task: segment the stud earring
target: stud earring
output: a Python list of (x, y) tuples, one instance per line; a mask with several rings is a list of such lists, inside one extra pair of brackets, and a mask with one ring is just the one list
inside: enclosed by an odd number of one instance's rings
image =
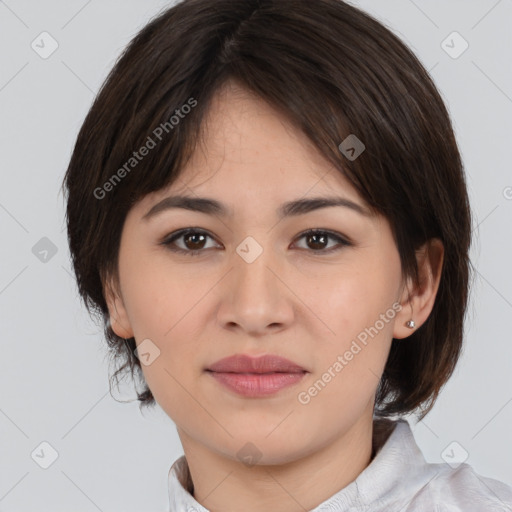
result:
[[(415, 323), (413, 319), (412, 318), (405, 323), (405, 324), (408, 328), (413, 329), (414, 329), (415, 325)], [(411, 309), (411, 315), (412, 317), (413, 313), (412, 303), (410, 303)]]

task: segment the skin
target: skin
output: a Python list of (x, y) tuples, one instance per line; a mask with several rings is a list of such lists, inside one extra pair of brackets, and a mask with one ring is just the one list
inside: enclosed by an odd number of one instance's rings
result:
[[(364, 206), (364, 201), (344, 177), (314, 149), (306, 137), (267, 104), (231, 83), (217, 93), (205, 124), (205, 140), (173, 186), (146, 196), (129, 211), (122, 233), (119, 260), (119, 284), (112, 280), (105, 289), (113, 330), (125, 339), (134, 336), (138, 345), (148, 337), (161, 353), (150, 365), (141, 367), (156, 401), (175, 423), (193, 479), (195, 499), (210, 511), (265, 511), (288, 512), (312, 509), (352, 482), (371, 461), (372, 421), (375, 394), (394, 337), (401, 340), (414, 332), (404, 324), (413, 317), (417, 329), (429, 316), (437, 293), (443, 257), (443, 245), (437, 239), (417, 252), (421, 280), (419, 287), (402, 278), (400, 259), (386, 218), (363, 216), (346, 207), (330, 207), (279, 220), (275, 211), (283, 202), (311, 196), (340, 195)], [(203, 371), (205, 367), (226, 356), (243, 353), (252, 355), (277, 354), (298, 363), (309, 372), (300, 383), (265, 398), (244, 398), (226, 389)], [(298, 402), (298, 394), (314, 384), (346, 352), (359, 333), (373, 324), (397, 302), (403, 307), (325, 387), (305, 405)], [(172, 193), (217, 199), (233, 210), (233, 217), (224, 217), (180, 209), (167, 210), (148, 220), (141, 219), (152, 206)], [(209, 232), (205, 239), (178, 238), (174, 245), (186, 250), (201, 249), (200, 256), (175, 253), (159, 242), (173, 232), (190, 226)], [(332, 231), (350, 239), (352, 246), (342, 246), (332, 237), (322, 245), (299, 234), (313, 228)], [(248, 264), (235, 250), (248, 235), (254, 238), (264, 251), (254, 262)], [(262, 453), (256, 465), (246, 466), (236, 457), (239, 450), (249, 441)]]

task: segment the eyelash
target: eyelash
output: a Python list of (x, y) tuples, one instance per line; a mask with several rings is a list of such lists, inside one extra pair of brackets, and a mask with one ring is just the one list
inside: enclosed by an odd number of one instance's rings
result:
[[(208, 249), (187, 250), (172, 246), (175, 240), (190, 234), (197, 234), (206, 236), (212, 238), (210, 234), (200, 229), (186, 228), (170, 234), (160, 243), (165, 246), (171, 251), (177, 253), (184, 254), (188, 256), (196, 256)], [(343, 247), (352, 246), (353, 244), (339, 234), (328, 230), (312, 229), (300, 234), (297, 239), (303, 238), (309, 235), (325, 235), (337, 241), (340, 246), (338, 247), (327, 249), (311, 250), (311, 252), (318, 254), (324, 253), (330, 254), (342, 249)]]

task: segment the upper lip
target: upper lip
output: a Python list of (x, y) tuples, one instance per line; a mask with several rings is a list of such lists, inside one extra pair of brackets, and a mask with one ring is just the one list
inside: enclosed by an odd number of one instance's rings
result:
[(205, 369), (208, 371), (230, 373), (271, 373), (275, 372), (286, 373), (302, 373), (308, 371), (297, 364), (285, 358), (275, 355), (269, 354), (257, 357), (242, 354), (238, 354), (221, 359)]

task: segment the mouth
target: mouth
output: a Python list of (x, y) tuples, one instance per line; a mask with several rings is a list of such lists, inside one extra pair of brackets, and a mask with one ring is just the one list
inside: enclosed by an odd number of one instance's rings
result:
[(205, 369), (215, 380), (229, 390), (245, 397), (262, 397), (274, 394), (301, 381), (308, 372), (305, 368), (287, 359), (273, 355), (264, 355), (257, 358), (241, 354), (222, 359)]

